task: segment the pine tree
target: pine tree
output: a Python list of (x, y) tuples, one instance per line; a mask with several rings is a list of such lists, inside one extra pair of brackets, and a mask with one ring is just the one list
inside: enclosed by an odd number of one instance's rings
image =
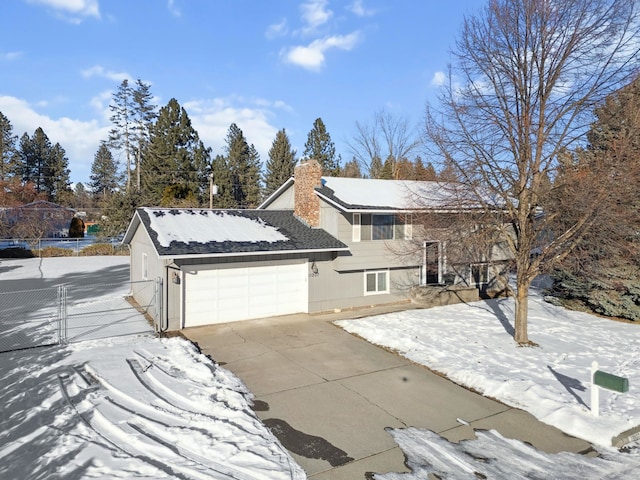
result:
[(323, 174), (330, 176), (338, 175), (340, 170), (340, 162), (338, 157), (336, 159), (335, 146), (321, 118), (317, 118), (314, 122), (312, 130), (308, 134), (303, 155), (306, 158), (318, 160), (323, 170)]
[(207, 170), (210, 152), (199, 139), (199, 135), (193, 127), (185, 109), (181, 107), (176, 99), (172, 98), (167, 105), (161, 108), (156, 122), (151, 129), (151, 134), (147, 158), (142, 165), (142, 191), (146, 201), (152, 204), (167, 206), (198, 206), (203, 204), (208, 190), (208, 179)]
[(233, 197), (233, 191), (230, 171), (228, 166), (226, 157), (222, 155), (216, 155), (212, 162), (211, 170), (211, 174), (213, 177), (213, 182), (218, 188), (217, 195), (214, 196), (213, 201), (214, 208), (233, 208), (237, 206)]
[(114, 126), (109, 133), (109, 147), (116, 150), (124, 151), (126, 160), (125, 172), (126, 180), (126, 191), (130, 190), (131, 186), (132, 160), (134, 156), (133, 129), (134, 104), (133, 103), (133, 90), (129, 84), (128, 80), (124, 79), (112, 97), (112, 102), (109, 107), (112, 114), (110, 119)]
[(230, 191), (234, 203), (233, 207), (242, 208), (256, 207), (259, 202), (259, 197), (260, 187), (259, 182), (260, 162), (258, 153), (253, 145), (249, 146), (241, 129), (234, 122), (229, 128), (226, 139), (226, 161), (229, 172)]
[(369, 171), (369, 178), (373, 179), (377, 179), (381, 178), (382, 169), (383, 167), (381, 159), (379, 156), (374, 156), (370, 162)]
[(394, 179), (394, 172), (396, 165), (396, 163), (393, 157), (389, 156), (385, 161), (379, 175), (379, 179)]
[(278, 131), (270, 149), (268, 153), (269, 158), (266, 163), (266, 171), (264, 180), (265, 186), (265, 195), (269, 195), (277, 189), (293, 176), (294, 170), (296, 163), (296, 151), (292, 149), (291, 144), (284, 128)]
[(91, 168), (90, 185), (91, 191), (96, 199), (103, 200), (115, 191), (118, 187), (122, 179), (118, 171), (118, 162), (114, 159), (112, 154), (106, 143), (102, 142), (95, 155)]
[(136, 186), (139, 191), (141, 187), (141, 165), (144, 160), (144, 155), (150, 140), (150, 130), (157, 116), (156, 109), (156, 105), (152, 104), (153, 97), (150, 91), (150, 85), (145, 83), (138, 79), (135, 88), (132, 92), (133, 104), (134, 108), (133, 115), (133, 140), (135, 152), (136, 178)]
[(65, 205), (70, 205), (73, 200), (73, 193), (70, 187), (71, 183), (70, 178), (70, 171), (68, 167), (69, 161), (64, 150), (58, 142), (52, 148), (47, 167), (47, 175), (45, 178), (45, 189), (52, 201)]
[(344, 166), (341, 170), (341, 176), (351, 178), (363, 178), (360, 167), (359, 163), (354, 156), (351, 161), (346, 162)]
[(8, 118), (0, 112), (0, 181), (4, 182), (8, 181), (19, 174), (18, 168), (19, 164), (19, 158), (16, 146), (18, 136), (13, 134), (13, 128)]

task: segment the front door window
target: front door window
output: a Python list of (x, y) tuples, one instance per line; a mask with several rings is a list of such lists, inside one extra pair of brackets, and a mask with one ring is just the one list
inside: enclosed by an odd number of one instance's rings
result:
[(441, 283), (441, 261), (440, 242), (425, 242), (425, 272), (424, 279), (426, 284), (437, 284)]

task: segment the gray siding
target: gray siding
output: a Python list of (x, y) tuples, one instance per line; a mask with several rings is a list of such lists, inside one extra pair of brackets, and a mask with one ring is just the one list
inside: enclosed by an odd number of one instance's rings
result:
[[(148, 286), (142, 283), (135, 283), (145, 281), (155, 281), (159, 278), (163, 278), (164, 274), (163, 262), (159, 258), (152, 244), (150, 237), (144, 228), (138, 228), (133, 237), (130, 244), (130, 278), (132, 282), (132, 295), (137, 302), (141, 305), (147, 305), (154, 299), (155, 289)], [(143, 272), (143, 258), (146, 254), (147, 262), (147, 274), (145, 279)], [(147, 312), (151, 315), (155, 314), (154, 310)], [(161, 319), (157, 318), (154, 320), (158, 321)]]

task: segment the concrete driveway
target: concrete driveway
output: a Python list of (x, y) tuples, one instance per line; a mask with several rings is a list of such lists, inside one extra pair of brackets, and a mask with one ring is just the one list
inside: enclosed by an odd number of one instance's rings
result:
[(311, 478), (321, 480), (364, 479), (367, 472), (407, 472), (403, 455), (385, 428), (402, 428), (411, 426), (430, 429), (453, 441), (474, 438), (473, 428), (494, 429), (507, 437), (521, 439), (549, 453), (563, 451), (580, 452), (590, 449), (589, 443), (568, 436), (557, 429), (541, 423), (529, 414), (469, 391), (403, 358), (349, 334), (331, 323), (335, 320), (367, 316), (387, 312), (389, 307), (320, 315), (294, 315), (187, 329), (182, 332), (207, 354), (241, 378), (256, 396), (255, 409), (258, 415), (281, 441)]

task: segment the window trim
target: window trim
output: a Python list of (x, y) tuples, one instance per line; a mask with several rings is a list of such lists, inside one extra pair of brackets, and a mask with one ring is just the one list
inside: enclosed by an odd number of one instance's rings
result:
[(412, 240), (413, 238), (413, 220), (412, 215), (413, 214), (409, 213), (404, 215), (404, 240)]
[(359, 213), (353, 213), (352, 234), (352, 241), (356, 242), (360, 242), (361, 240), (361, 214)]
[[(364, 296), (390, 294), (390, 269), (383, 269), (381, 270), (365, 270), (363, 278), (364, 278)], [(368, 287), (368, 281), (367, 283), (368, 276), (374, 274), (375, 278), (376, 287), (375, 291), (369, 291), (367, 287)], [(379, 290), (379, 275), (384, 274), (385, 278), (385, 290)]]

